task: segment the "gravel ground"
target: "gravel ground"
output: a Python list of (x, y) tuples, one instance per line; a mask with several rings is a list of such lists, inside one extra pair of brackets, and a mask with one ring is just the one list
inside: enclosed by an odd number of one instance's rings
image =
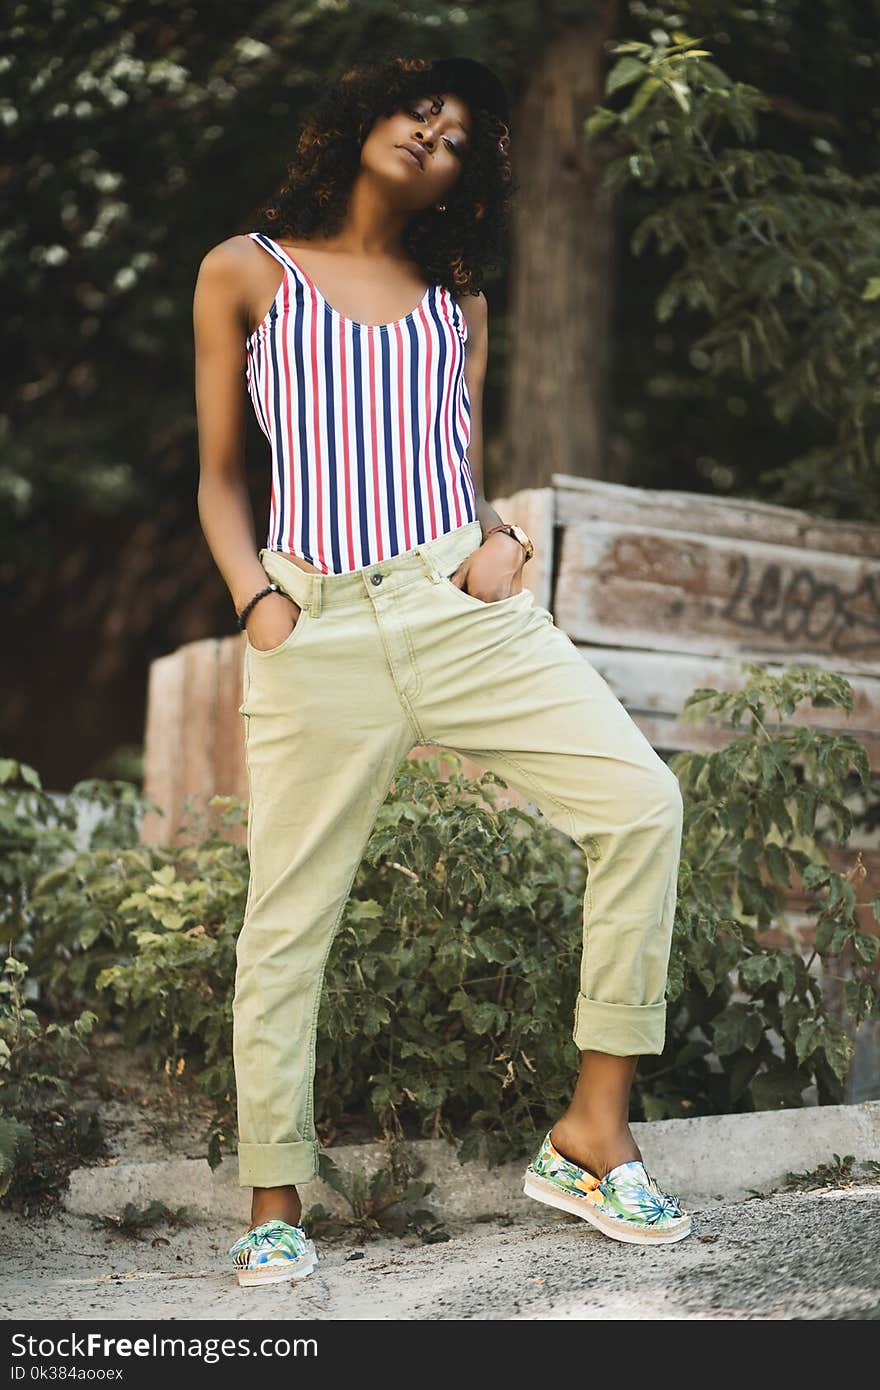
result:
[(684, 1242), (654, 1250), (613, 1242), (575, 1217), (545, 1215), (536, 1205), (520, 1217), (473, 1223), (454, 1231), (448, 1242), (424, 1246), (414, 1237), (375, 1240), (364, 1245), (320, 1242), (317, 1272), (300, 1284), (242, 1290), (226, 1260), (226, 1248), (241, 1231), (228, 1223), (200, 1223), (177, 1232), (162, 1226), (139, 1240), (95, 1228), (88, 1219), (63, 1212), (40, 1218), (0, 1211), (0, 1238), (6, 1251), (22, 1250), (22, 1224), (29, 1234), (24, 1248), (40, 1251), (39, 1269), (19, 1269), (14, 1260), (6, 1260), (0, 1294), (2, 1319), (209, 1319), (229, 1321), (270, 1318), (405, 1320), (517, 1319), (880, 1319), (880, 1275), (875, 1254), (880, 1223), (880, 1184), (770, 1196), (694, 1212), (694, 1233)]

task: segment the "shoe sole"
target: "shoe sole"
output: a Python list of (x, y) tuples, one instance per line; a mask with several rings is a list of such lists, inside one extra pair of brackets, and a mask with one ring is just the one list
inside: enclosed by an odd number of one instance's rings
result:
[(526, 1172), (522, 1191), (534, 1200), (577, 1216), (593, 1225), (607, 1236), (620, 1242), (644, 1245), (653, 1245), (676, 1242), (691, 1234), (692, 1225), (690, 1216), (683, 1218), (681, 1227), (668, 1228), (664, 1231), (653, 1231), (648, 1227), (638, 1231), (621, 1227), (623, 1223), (607, 1216), (586, 1200), (573, 1197), (561, 1192), (551, 1183), (538, 1175)]
[(298, 1261), (290, 1261), (288, 1266), (281, 1267), (277, 1264), (271, 1264), (260, 1267), (236, 1269), (238, 1284), (245, 1287), (271, 1284), (288, 1281), (296, 1282), (305, 1279), (314, 1271), (318, 1259), (317, 1252), (311, 1251)]

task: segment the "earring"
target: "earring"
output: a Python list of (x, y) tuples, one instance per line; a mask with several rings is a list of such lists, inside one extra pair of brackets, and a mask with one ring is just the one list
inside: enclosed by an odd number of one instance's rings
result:
[(441, 212), (443, 212), (447, 209), (445, 204), (439, 204), (441, 205), (436, 205), (436, 209)]

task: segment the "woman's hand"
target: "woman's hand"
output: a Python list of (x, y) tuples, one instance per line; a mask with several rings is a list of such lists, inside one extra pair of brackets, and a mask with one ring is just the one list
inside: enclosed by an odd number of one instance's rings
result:
[(504, 532), (495, 532), (467, 557), (450, 578), (451, 582), (472, 596), (487, 602), (493, 602), (510, 596), (523, 588), (521, 575), (525, 562), (525, 552), (522, 546), (516, 539)]
[(249, 643), (259, 650), (269, 650), (282, 644), (290, 634), (298, 621), (302, 610), (294, 601), (281, 592), (272, 592), (260, 599), (248, 616), (245, 626)]

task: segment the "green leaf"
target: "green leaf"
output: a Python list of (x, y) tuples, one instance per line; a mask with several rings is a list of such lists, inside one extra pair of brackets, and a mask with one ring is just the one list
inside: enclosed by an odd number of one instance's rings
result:
[(584, 134), (587, 142), (591, 141), (609, 127), (617, 124), (618, 118), (617, 114), (599, 106), (584, 123)]
[(798, 1061), (802, 1062), (818, 1048), (824, 1046), (826, 1039), (826, 1023), (824, 1018), (806, 1018), (800, 1025), (795, 1041), (795, 1048)]
[(836, 1076), (841, 1083), (846, 1080), (854, 1050), (854, 1042), (843, 1029), (832, 1021), (827, 1027), (824, 1045), (825, 1055), (829, 1065)]
[(750, 956), (742, 964), (739, 970), (740, 980), (745, 987), (758, 988), (770, 983), (774, 983), (779, 979), (780, 971), (780, 960), (778, 956), (768, 953), (762, 953)]
[(764, 858), (773, 881), (783, 886), (791, 887), (791, 880), (787, 855), (778, 845), (768, 842), (764, 849)]
[(745, 1005), (737, 1003), (729, 1006), (715, 1019), (712, 1029), (713, 1044), (719, 1057), (730, 1055), (742, 1048), (746, 1048), (752, 1051), (759, 1043), (763, 1034), (763, 1028), (760, 1017)]
[(876, 959), (880, 950), (880, 937), (863, 933), (855, 933), (852, 937), (853, 948), (863, 962), (870, 963)]
[(649, 71), (643, 62), (628, 56), (620, 59), (612, 66), (607, 75), (605, 90), (608, 95), (637, 80)]
[(639, 86), (629, 105), (622, 114), (622, 119), (626, 124), (636, 120), (658, 91), (662, 89), (662, 83), (656, 77), (647, 77)]

